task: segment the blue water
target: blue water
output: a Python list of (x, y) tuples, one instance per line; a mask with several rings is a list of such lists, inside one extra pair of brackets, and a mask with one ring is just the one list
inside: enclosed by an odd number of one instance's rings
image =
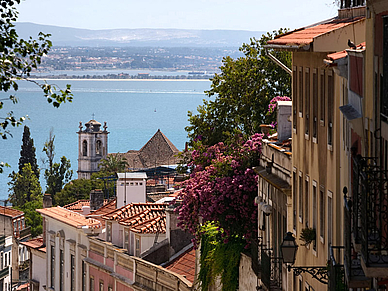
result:
[[(201, 104), (203, 99), (207, 98), (203, 92), (210, 88), (210, 81), (204, 80), (192, 80), (188, 81), (174, 80), (128, 80), (116, 81), (108, 80), (104, 81), (88, 80), (51, 80), (47, 82), (56, 84), (63, 89), (68, 82), (72, 85), (74, 96), (73, 102), (62, 104), (59, 109), (48, 104), (37, 86), (23, 81), (16, 95), (20, 101), (15, 106), (6, 100), (0, 116), (4, 118), (5, 112), (12, 110), (16, 116), (30, 116), (25, 124), (29, 126), (36, 150), (37, 158), (40, 165), (44, 155), (42, 151), (43, 144), (47, 140), (51, 127), (55, 135), (55, 142), (56, 162), (64, 155), (70, 159), (74, 173), (73, 178), (77, 178), (78, 138), (77, 132), (80, 120), (83, 124), (93, 118), (102, 123), (106, 121), (110, 133), (108, 137), (108, 152), (125, 152), (131, 149), (140, 149), (152, 136), (159, 129), (171, 140), (178, 149), (183, 149), (187, 140), (187, 134), (184, 129), (188, 124), (187, 115), (188, 110), (196, 111), (197, 106)], [(12, 128), (13, 137), (6, 140), (0, 140), (0, 160), (10, 164), (11, 168), (0, 174), (0, 199), (6, 199), (8, 195), (8, 174), (12, 171), (18, 171), (18, 162), (20, 154), (23, 126), (16, 128)], [(8, 96), (1, 92), (0, 99)], [(41, 183), (44, 184), (42, 173)]]

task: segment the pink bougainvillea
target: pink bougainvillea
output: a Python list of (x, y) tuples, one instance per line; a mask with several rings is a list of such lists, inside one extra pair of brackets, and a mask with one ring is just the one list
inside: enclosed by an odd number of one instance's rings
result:
[(226, 146), (222, 142), (210, 147), (203, 146), (192, 152), (192, 161), (190, 165), (193, 170), (189, 179), (185, 182), (181, 197), (182, 202), (177, 209), (180, 221), (179, 225), (190, 232), (195, 236), (195, 243), (200, 237), (200, 224), (207, 222), (216, 222), (219, 227), (223, 229), (223, 234), (226, 242), (228, 237), (237, 235), (244, 238), (248, 241), (256, 236), (257, 230), (257, 208), (254, 204), (254, 199), (257, 195), (257, 176), (252, 167), (258, 164), (262, 138), (262, 134), (255, 134), (249, 140), (237, 142), (233, 145)]

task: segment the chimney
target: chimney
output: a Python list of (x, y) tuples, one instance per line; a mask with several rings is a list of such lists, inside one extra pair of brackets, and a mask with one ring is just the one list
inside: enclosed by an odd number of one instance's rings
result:
[(178, 227), (178, 215), (175, 211), (175, 207), (179, 205), (182, 201), (176, 199), (175, 205), (171, 204), (166, 208), (166, 235), (169, 242), (170, 248), (170, 257), (182, 250), (185, 247), (190, 244), (193, 237), (190, 233)]
[(292, 127), (291, 118), (290, 120), (292, 113), (292, 101), (277, 101), (277, 127), (278, 141), (281, 142), (287, 140), (292, 137)]
[(102, 190), (98, 189), (94, 190), (93, 189), (90, 193), (90, 211), (94, 211), (98, 209), (103, 206), (104, 198), (104, 194)]
[(52, 206), (52, 199), (51, 194), (47, 193), (45, 193), (43, 197), (43, 208), (51, 208)]

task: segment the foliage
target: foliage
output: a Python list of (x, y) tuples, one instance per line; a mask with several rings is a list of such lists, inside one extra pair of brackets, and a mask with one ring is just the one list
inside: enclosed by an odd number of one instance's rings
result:
[(46, 193), (52, 194), (53, 200), (53, 205), (57, 204), (55, 200), (55, 194), (61, 191), (64, 185), (71, 180), (73, 172), (71, 169), (71, 165), (70, 161), (64, 156), (62, 156), (59, 163), (54, 162), (55, 154), (55, 146), (54, 144), (55, 136), (51, 130), (47, 141), (45, 142), (43, 150), (48, 158), (43, 162), (49, 166), (45, 169), (44, 176), (46, 183)]
[(200, 226), (200, 219), (203, 223), (215, 221), (223, 231), (222, 235), (227, 239), (236, 236), (243, 238), (248, 242), (257, 235), (257, 208), (254, 204), (254, 199), (257, 195), (257, 179), (252, 167), (258, 164), (262, 135), (256, 133), (246, 142), (238, 138), (234, 143), (227, 146), (221, 143), (209, 147), (198, 144), (197, 149), (192, 152), (192, 161), (189, 165), (192, 169), (192, 173), (189, 179), (185, 181), (181, 197), (183, 201), (177, 209), (179, 213), (179, 225), (194, 235), (196, 244), (201, 236)]
[(31, 227), (32, 235), (36, 236), (42, 233), (42, 220), (40, 214), (36, 212), (36, 209), (42, 208), (42, 201), (43, 197), (41, 187), (39, 181), (29, 163), (24, 165), (21, 173), (12, 172), (9, 176), (12, 180), (7, 184), (10, 186), (9, 191), (9, 199), (13, 206), (14, 207), (24, 212), (25, 214), (26, 224)]
[[(48, 53), (52, 45), (51, 41), (48, 40), (50, 34), (39, 33), (37, 41), (30, 37), (28, 40), (20, 39), (15, 29), (14, 21), (16, 22), (18, 13), (14, 4), (20, 4), (20, 0), (0, 0), (0, 12), (1, 16), (0, 21), (0, 91), (7, 92), (10, 90), (17, 91), (19, 87), (18, 81), (28, 81), (37, 85), (42, 91), (44, 96), (48, 102), (53, 104), (54, 107), (59, 107), (61, 103), (68, 101), (71, 102), (73, 96), (70, 89), (70, 85), (67, 85), (65, 90), (60, 90), (54, 85), (45, 82), (41, 83), (37, 81), (29, 79), (30, 72), (40, 64), (43, 56)], [(27, 117), (18, 117), (14, 116), (13, 112), (9, 111), (0, 117), (0, 137), (5, 139), (9, 136), (12, 136), (9, 127), (13, 127), (21, 125)], [(4, 108), (4, 101), (9, 101), (15, 104), (18, 100), (14, 94), (10, 94), (9, 96), (0, 100), (0, 110)], [(7, 165), (4, 163), (0, 163), (0, 174)]]
[(42, 198), (39, 200), (35, 200), (27, 202), (21, 207), (15, 207), (18, 209), (24, 212), (25, 220), (27, 226), (31, 226), (31, 233), (32, 237), (35, 237), (41, 234), (42, 234), (43, 230), (42, 223), (42, 218), (40, 214), (35, 210), (43, 208), (43, 203)]
[(29, 163), (38, 180), (39, 180), (39, 170), (36, 157), (36, 149), (34, 145), (34, 142), (30, 135), (30, 130), (28, 126), (24, 126), (24, 130), (23, 134), (22, 143), (19, 161), (19, 173), (22, 173), (22, 170), (25, 164)]
[(56, 205), (63, 206), (71, 203), (81, 199), (89, 199), (90, 192), (95, 189), (103, 189), (104, 186), (103, 181), (99, 180), (87, 179), (77, 179), (71, 181), (65, 185), (61, 191), (55, 193), (54, 198)]
[[(228, 140), (232, 136), (241, 133), (248, 136), (260, 131), (260, 124), (273, 121), (265, 113), (272, 96), (291, 94), (291, 76), (271, 60), (266, 54), (264, 46), (275, 36), (287, 31), (283, 29), (262, 36), (260, 40), (252, 39), (249, 44), (243, 44), (240, 50), (245, 56), (235, 59), (226, 56), (223, 60), (223, 64), (220, 68), (221, 73), (215, 75), (212, 79), (211, 89), (205, 92), (210, 97), (214, 97), (214, 100), (204, 100), (204, 103), (197, 108), (198, 113), (188, 112), (190, 126), (185, 127), (192, 146), (195, 146), (195, 142), (199, 140), (204, 144), (211, 145)], [(289, 67), (291, 66), (291, 54), (287, 52), (268, 49), (269, 52)]]
[(238, 290), (239, 265), (241, 253), (244, 248), (244, 242), (240, 237), (236, 236), (230, 237), (228, 243), (223, 243), (222, 232), (214, 223), (209, 223), (203, 226), (201, 241), (201, 246), (200, 269), (198, 276), (198, 280), (200, 285), (201, 290), (208, 290), (211, 285), (215, 283), (215, 279), (220, 277), (223, 291)]
[(128, 167), (128, 163), (126, 158), (122, 155), (124, 154), (116, 153), (118, 154), (109, 154), (106, 158), (101, 160), (99, 163), (100, 171), (105, 173), (108, 174), (112, 174), (122, 172), (124, 172), (125, 168)]
[(269, 120), (271, 120), (271, 124), (274, 129), (277, 126), (276, 117), (277, 119), (276, 114), (277, 102), (280, 101), (291, 101), (291, 98), (286, 96), (277, 96), (273, 98), (272, 98), (268, 106), (268, 110), (266, 115), (270, 117)]
[(40, 184), (32, 169), (30, 164), (25, 164), (22, 170), (22, 173), (17, 173), (13, 171), (8, 177), (12, 180), (7, 184), (10, 186), (9, 191), (9, 199), (13, 206), (22, 207), (26, 202), (36, 200), (42, 197), (42, 192)]
[(301, 245), (306, 246), (308, 245), (315, 240), (316, 240), (316, 230), (313, 228), (305, 227), (307, 228), (302, 229), (300, 236), (300, 240), (304, 241), (304, 244)]

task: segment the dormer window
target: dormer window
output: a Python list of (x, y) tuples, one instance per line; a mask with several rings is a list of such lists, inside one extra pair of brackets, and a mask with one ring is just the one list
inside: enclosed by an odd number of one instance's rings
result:
[(83, 142), (83, 146), (82, 147), (83, 151), (81, 152), (83, 152), (83, 156), (87, 156), (87, 142), (85, 139)]

